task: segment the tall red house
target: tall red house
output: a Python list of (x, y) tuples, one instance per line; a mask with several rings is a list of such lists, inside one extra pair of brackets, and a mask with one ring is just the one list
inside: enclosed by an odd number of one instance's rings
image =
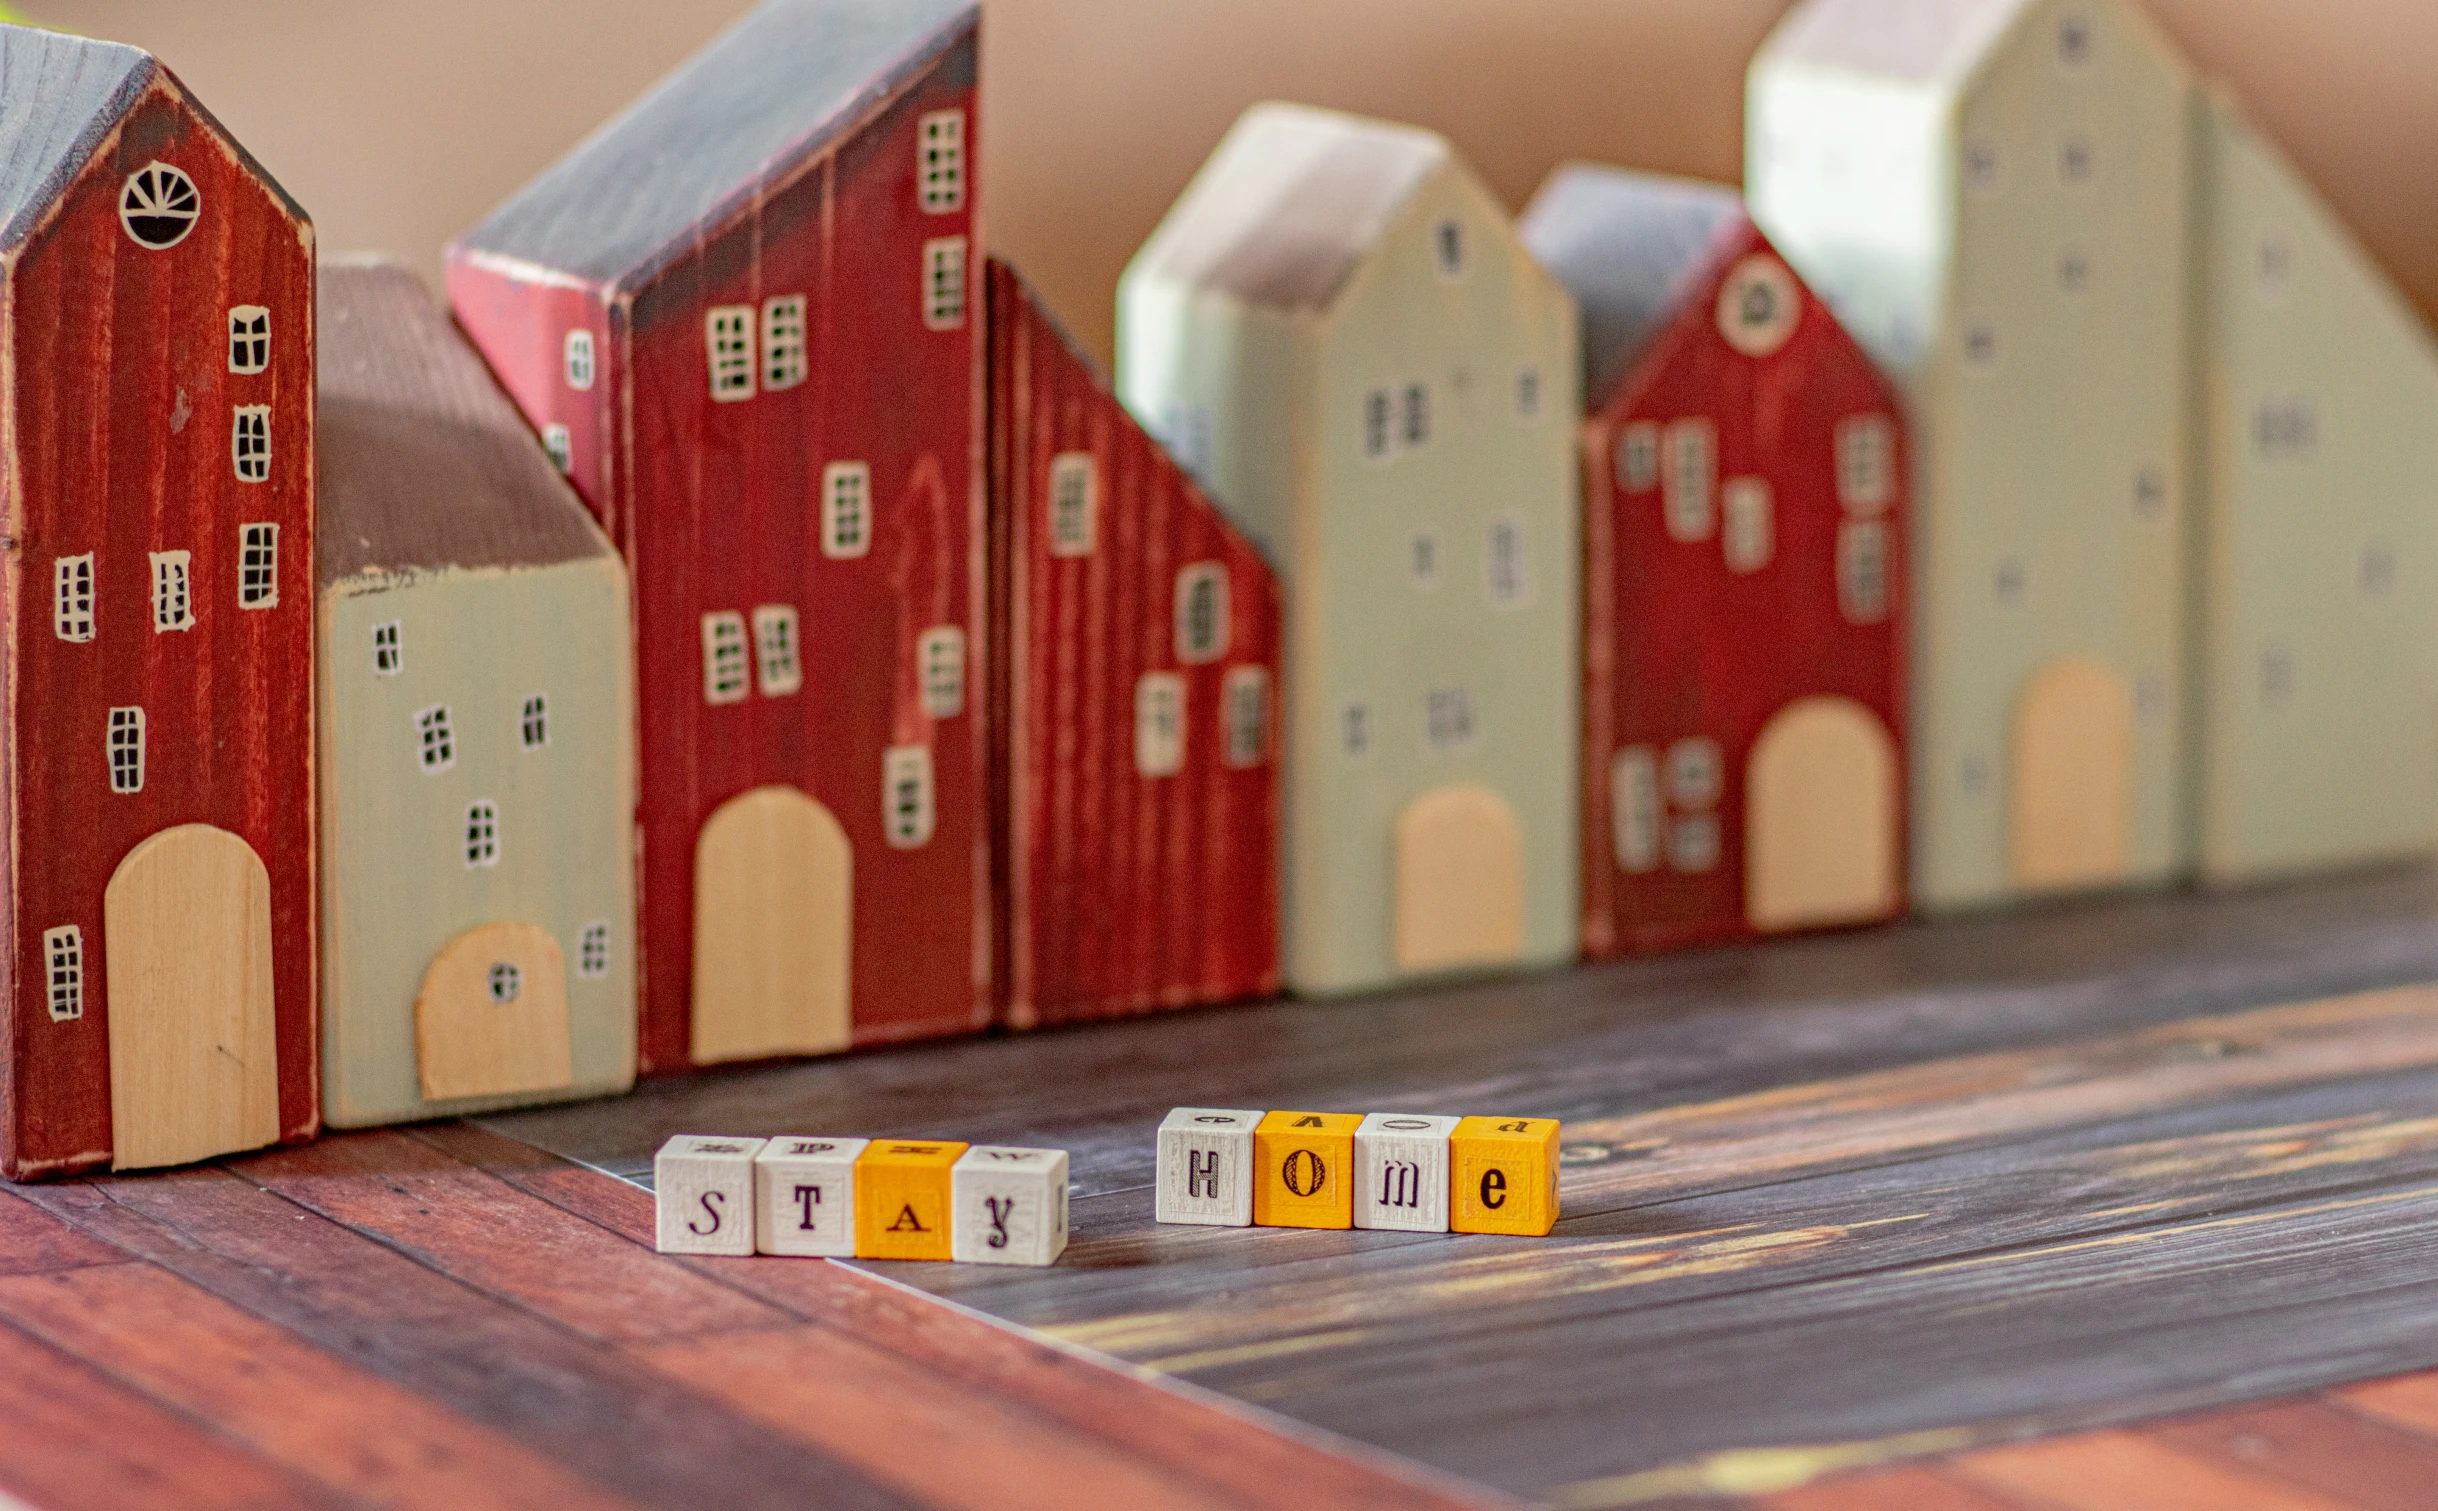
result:
[(1525, 242), (1577, 295), (1585, 333), (1584, 941), (1593, 957), (1888, 919), (1904, 906), (1907, 459), (1897, 396), (1826, 308), (1786, 267), (1728, 189), (1575, 164), (1553, 174), (1524, 217)]
[(994, 656), (992, 698), (1000, 761), (993, 790), (998, 811), (1003, 1002), (1016, 1027), (1267, 995), (1278, 988), (1278, 771), (1275, 757), (1280, 637), (1279, 591), (1268, 564), (1122, 406), (1013, 267), (993, 258), (988, 274)]
[(971, 1030), (988, 1021), (990, 952), (983, 689), (985, 576), (977, 102), (978, 7), (970, 0), (769, 0), (539, 177), (449, 251), (448, 288), (460, 320), (625, 556), (632, 573), (639, 689), (641, 1061), (647, 1071)]
[(0, 1056), (0, 1170), (18, 1179), (90, 1168), (171, 1165), (312, 1134), (317, 1129), (313, 730), (314, 238), (307, 216), (158, 62), (137, 50), (0, 25), (0, 447), (5, 447), (7, 569), (0, 590), (8, 705), (4, 762), (7, 1046)]

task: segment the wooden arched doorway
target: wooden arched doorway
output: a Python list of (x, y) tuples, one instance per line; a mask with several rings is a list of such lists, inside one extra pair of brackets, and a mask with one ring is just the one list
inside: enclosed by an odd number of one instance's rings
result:
[(830, 811), (794, 786), (773, 785), (751, 790), (723, 804), (705, 821), (697, 843), (691, 1053), (697, 1064), (841, 1050), (851, 1043), (852, 852), (845, 830)]
[(1413, 800), (1398, 817), (1395, 829), (1393, 944), (1395, 964), (1400, 971), (1421, 972), (1512, 962), (1522, 955), (1525, 929), (1524, 843), (1515, 810), (1504, 796), (1482, 785), (1441, 788)]
[(1900, 902), (1898, 762), (1893, 738), (1875, 713), (1852, 699), (1821, 696), (1797, 700), (1772, 718), (1755, 744), (1747, 765), (1744, 817), (1746, 914), (1751, 927), (1768, 932), (1869, 922), (1892, 916)]
[(2124, 680), (2096, 659), (2073, 658), (2051, 663), (2026, 684), (2015, 713), (2009, 788), (2009, 875), (2017, 887), (2045, 890), (2100, 886), (2123, 880), (2131, 870), (2134, 722), (2133, 700)]
[(415, 1000), (418, 1064), (423, 1098), (429, 1101), (512, 1095), (566, 1087), (573, 1078), (563, 950), (550, 933), (528, 922), (504, 921), (481, 925), (458, 934), (432, 959)]

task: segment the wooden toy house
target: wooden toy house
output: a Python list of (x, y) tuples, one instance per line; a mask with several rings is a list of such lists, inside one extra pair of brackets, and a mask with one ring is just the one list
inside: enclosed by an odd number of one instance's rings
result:
[(650, 1070), (969, 1030), (990, 1016), (985, 741), (971, 666), (985, 665), (975, 113), (978, 11), (971, 0), (769, 0), (513, 198), (449, 252), (449, 290), (460, 320), (616, 543), (631, 571), (639, 687), (641, 1065)]
[(2181, 870), (2188, 776), (2183, 721), (2187, 555), (2189, 78), (2170, 46), (2136, 7), (2111, 0), (1804, 0), (1758, 53), (1750, 73), (1747, 188), (1753, 217), (1906, 392), (1914, 451), (1913, 898), (1936, 910), (2033, 893), (2166, 880)]
[(1242, 117), (1128, 268), (1120, 287), (1120, 392), (1278, 566), (1287, 597), (1284, 954), (1288, 984), (1312, 993), (1353, 991), (1420, 974), (1569, 959), (1578, 937), (1576, 822), (1579, 488), (1572, 456), (1578, 362), (1572, 299), (1518, 244), (1504, 209), (1435, 133), (1302, 107), (1264, 104)]
[(993, 258), (988, 275), (994, 597), (993, 722), (1004, 765), (999, 779), (1003, 1002), (1017, 1026), (1264, 995), (1278, 988), (1276, 703), (1280, 628), (1278, 595), (1268, 564), (1126, 411), (1014, 269)]
[(2438, 429), (2438, 350), (2424, 324), (2278, 150), (2227, 99), (2203, 96), (2197, 262), (2202, 312), (2199, 347), (2205, 470), (2199, 480), (2200, 587), (2198, 863), (2206, 879), (2229, 881), (2429, 851), (2438, 840)]
[(316, 1131), (313, 743), (313, 231), (303, 212), (154, 58), (132, 49), (0, 25), (0, 284), (8, 359), (0, 400), (11, 553), (5, 624), (9, 961), (0, 1166), (13, 1179), (88, 1167), (169, 1166)]
[(394, 264), (324, 265), (319, 276), (319, 709), (324, 1116), (331, 1125), (354, 1126), (620, 1090), (634, 1079), (634, 703), (626, 569), (518, 413), (420, 281)]
[(1905, 473), (1896, 397), (1865, 355), (1753, 227), (1733, 189), (1572, 164), (1546, 182), (1520, 223), (1525, 244), (1573, 291), (1582, 313), (1586, 418), (1582, 432), (1585, 549), (1583, 799), (1584, 943), (1594, 957), (1889, 918), (1902, 907)]

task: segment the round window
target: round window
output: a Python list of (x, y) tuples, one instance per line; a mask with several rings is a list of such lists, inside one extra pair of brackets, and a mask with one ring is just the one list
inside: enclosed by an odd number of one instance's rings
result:
[(488, 975), (489, 996), (495, 1003), (505, 1005), (516, 1001), (521, 991), (521, 972), (516, 965), (505, 961), (491, 965)]
[(1764, 358), (1780, 350), (1792, 336), (1802, 315), (1802, 297), (1791, 273), (1774, 256), (1754, 255), (1737, 264), (1728, 274), (1719, 297), (1717, 320), (1721, 334), (1738, 353), (1751, 358)]
[(191, 178), (178, 168), (156, 161), (132, 174), (123, 187), (120, 199), (120, 217), (127, 234), (138, 243), (153, 250), (165, 250), (181, 242), (192, 230), (200, 214), (200, 193)]

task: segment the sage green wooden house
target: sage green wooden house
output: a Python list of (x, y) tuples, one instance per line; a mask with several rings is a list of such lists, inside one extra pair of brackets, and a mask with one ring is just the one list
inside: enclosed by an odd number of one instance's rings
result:
[(1572, 438), (1579, 407), (1576, 313), (1569, 293), (1522, 250), (1502, 206), (1435, 133), (1308, 108), (1268, 103), (1243, 115), (1129, 267), (1119, 288), (1119, 392), (1279, 567), (1286, 603), (1283, 957), (1287, 984), (1307, 994), (1356, 991), (1415, 976), (1568, 960), (1579, 929), (1577, 844), (1579, 495)]

